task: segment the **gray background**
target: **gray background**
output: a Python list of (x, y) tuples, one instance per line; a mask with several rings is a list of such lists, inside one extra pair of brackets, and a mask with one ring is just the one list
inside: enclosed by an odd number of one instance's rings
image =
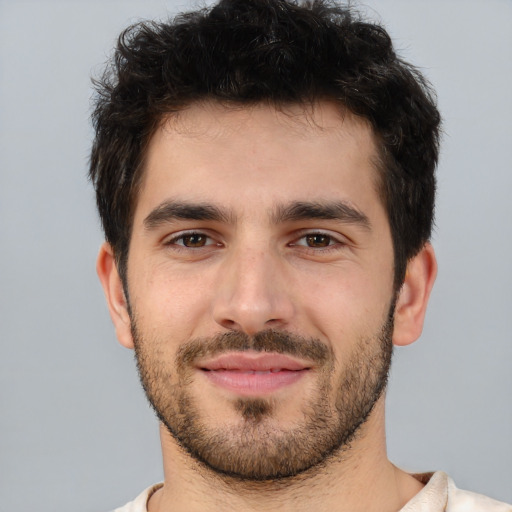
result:
[[(162, 479), (157, 424), (139, 388), (131, 353), (117, 344), (94, 268), (96, 253), (102, 239), (94, 207), (92, 191), (85, 177), (91, 133), (89, 122), (90, 74), (98, 74), (121, 29), (142, 17), (159, 18), (192, 5), (184, 1), (0, 1), (0, 511), (101, 511), (122, 505), (149, 484)], [(459, 485), (512, 503), (512, 313), (512, 202), (510, 198), (512, 149), (512, 2), (507, 0), (449, 1), (374, 0), (365, 3), (370, 15), (383, 19), (405, 58), (421, 66), (438, 91), (446, 131), (439, 173), (438, 226), (434, 239), (441, 268), (422, 339), (413, 346), (397, 350), (388, 399), (389, 452), (391, 459), (408, 470), (445, 469)]]

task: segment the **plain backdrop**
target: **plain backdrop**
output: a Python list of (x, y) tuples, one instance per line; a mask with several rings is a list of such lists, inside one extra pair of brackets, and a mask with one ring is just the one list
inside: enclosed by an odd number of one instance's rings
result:
[[(95, 272), (95, 259), (102, 237), (86, 172), (92, 131), (89, 121), (91, 88), (90, 76), (99, 74), (121, 29), (142, 18), (160, 18), (195, 5), (185, 1), (129, 0), (0, 0), (0, 511), (106, 511), (119, 506), (162, 477), (157, 423), (140, 389), (131, 352), (118, 346)], [(422, 338), (412, 346), (396, 351), (388, 398), (388, 442), (390, 459), (411, 471), (446, 470), (460, 486), (512, 503), (512, 202), (509, 195), (512, 189), (512, 4), (509, 0), (463, 1), (372, 0), (362, 5), (368, 15), (386, 24), (402, 56), (419, 66), (437, 89), (445, 132), (440, 166), (436, 232), (433, 241), (438, 255), (440, 270)]]

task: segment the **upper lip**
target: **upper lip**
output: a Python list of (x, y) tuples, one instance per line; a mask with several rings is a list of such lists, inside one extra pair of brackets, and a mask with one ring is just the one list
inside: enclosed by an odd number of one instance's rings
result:
[(284, 354), (272, 353), (266, 353), (250, 351), (244, 352), (234, 352), (226, 353), (208, 360), (200, 361), (197, 365), (200, 369), (213, 371), (218, 370), (245, 371), (259, 371), (280, 370), (297, 371), (311, 368), (311, 365), (293, 357)]

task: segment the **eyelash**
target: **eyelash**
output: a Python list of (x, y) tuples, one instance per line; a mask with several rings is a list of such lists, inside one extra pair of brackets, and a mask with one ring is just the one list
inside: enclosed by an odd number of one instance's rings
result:
[[(343, 249), (347, 244), (347, 242), (343, 241), (341, 236), (336, 236), (330, 233), (322, 231), (305, 231), (293, 242), (288, 245), (292, 247), (301, 247), (301, 249), (309, 253), (320, 254), (326, 254)], [(299, 244), (298, 242), (308, 238), (309, 237), (325, 237), (329, 240), (328, 245), (321, 247), (312, 247), (306, 244)]]
[(172, 246), (176, 250), (186, 250), (203, 249), (207, 247), (216, 245), (220, 247), (221, 243), (206, 243), (204, 245), (197, 247), (189, 247), (182, 243), (177, 243), (180, 241), (184, 242), (187, 237), (192, 237), (196, 236), (199, 237), (203, 237), (209, 240), (213, 241), (212, 237), (206, 233), (199, 231), (191, 231), (187, 232), (183, 232), (165, 241), (164, 245), (168, 246)]
[[(304, 231), (292, 242), (287, 245), (290, 247), (300, 247), (303, 251), (318, 253), (327, 253), (344, 248), (347, 244), (338, 237), (322, 231)], [(190, 231), (180, 233), (164, 242), (166, 246), (172, 246), (174, 250), (182, 251), (191, 250), (199, 250), (214, 246), (219, 247), (223, 245), (219, 242), (215, 243), (214, 238), (205, 232), (199, 231)], [(328, 240), (328, 245), (321, 247), (312, 247), (306, 244), (297, 243), (309, 237), (326, 237)], [(193, 236), (206, 238), (205, 244), (197, 247), (189, 247), (184, 244), (184, 240), (188, 237), (195, 237)], [(213, 243), (206, 243), (210, 241)]]

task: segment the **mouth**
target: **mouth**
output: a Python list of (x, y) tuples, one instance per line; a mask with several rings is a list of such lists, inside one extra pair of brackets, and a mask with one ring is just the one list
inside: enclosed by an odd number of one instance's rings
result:
[(286, 355), (274, 353), (263, 353), (251, 351), (228, 353), (200, 363), (197, 367), (210, 383), (214, 385), (242, 396), (259, 396), (269, 394), (292, 385), (304, 377), (312, 368), (311, 364)]

